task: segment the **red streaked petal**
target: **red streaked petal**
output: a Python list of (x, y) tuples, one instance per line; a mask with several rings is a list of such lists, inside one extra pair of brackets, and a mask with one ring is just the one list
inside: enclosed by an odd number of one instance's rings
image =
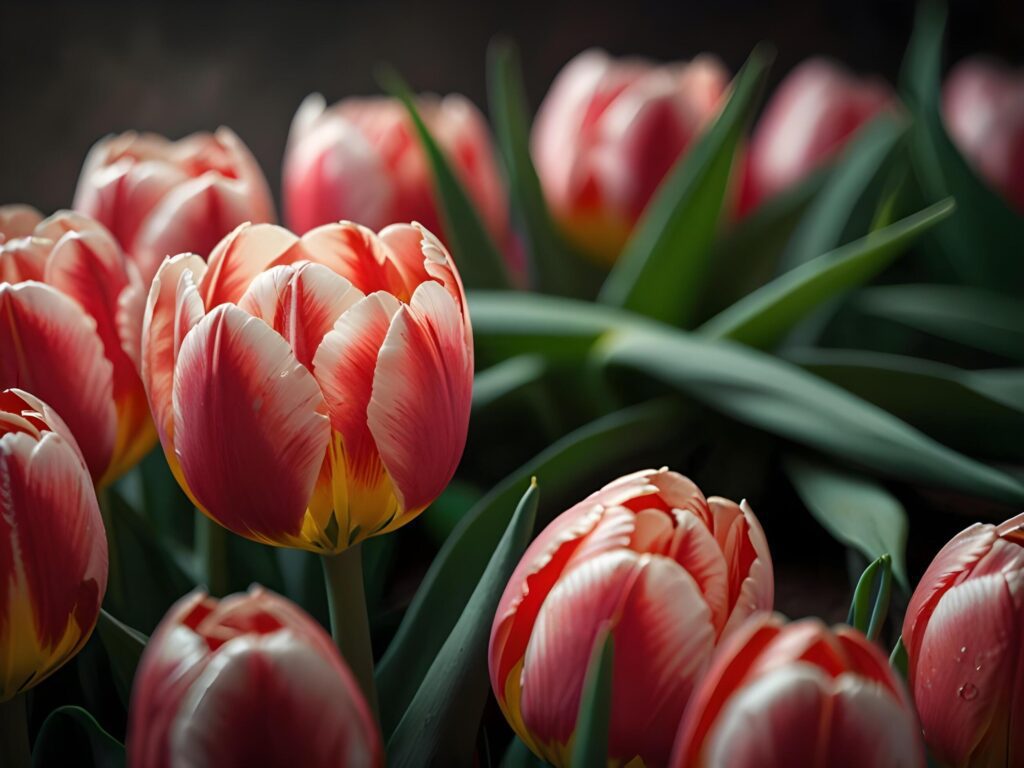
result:
[(349, 280), (366, 295), (380, 290), (389, 293), (404, 301), (408, 301), (416, 284), (408, 285), (402, 280), (398, 265), (393, 262), (393, 255), (376, 234), (368, 228), (351, 222), (344, 221), (318, 227), (306, 233), (302, 238), (302, 244), (310, 259), (326, 266)]
[[(910, 708), (901, 704), (886, 688), (853, 674), (845, 674), (838, 678), (833, 696), (831, 718), (824, 764), (831, 768), (859, 768), (864, 765), (880, 768), (915, 768), (925, 765), (917, 721)], [(790, 730), (799, 733), (801, 725), (798, 721), (790, 726)]]
[(200, 284), (200, 291), (207, 308), (211, 309), (223, 303), (237, 303), (255, 277), (273, 266), (287, 264), (308, 258), (295, 235), (282, 227), (269, 224), (242, 224), (223, 238), (213, 249), (208, 258), (209, 267)]

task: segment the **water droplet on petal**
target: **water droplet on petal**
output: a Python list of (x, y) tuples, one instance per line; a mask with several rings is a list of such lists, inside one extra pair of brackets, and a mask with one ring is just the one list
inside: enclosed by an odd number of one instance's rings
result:
[(971, 701), (978, 697), (979, 692), (977, 687), (970, 683), (966, 683), (958, 689), (958, 696), (966, 701)]

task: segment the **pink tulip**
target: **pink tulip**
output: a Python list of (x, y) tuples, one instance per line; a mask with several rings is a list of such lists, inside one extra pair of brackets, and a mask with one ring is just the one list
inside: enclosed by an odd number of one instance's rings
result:
[(860, 78), (846, 71), (841, 65), (825, 59), (815, 58), (805, 61), (790, 72), (772, 96), (754, 131), (749, 150), (741, 207), (748, 210), (801, 180), (837, 153), (865, 123), (895, 103), (895, 96), (888, 84), (876, 78)]
[(145, 292), (135, 266), (128, 261), (112, 236), (102, 225), (78, 213), (61, 211), (45, 220), (25, 206), (0, 207), (0, 387), (19, 387), (31, 390), (63, 416), (82, 451), (94, 479), (104, 485), (131, 467), (154, 445), (155, 436), (137, 366)]
[(920, 581), (910, 601), (904, 622), (903, 637), (909, 659), (908, 678), (930, 750), (939, 761), (948, 766), (1016, 766), (1024, 764), (1024, 633), (1024, 513), (1000, 525), (976, 524), (957, 535), (939, 552)]
[(96, 623), (107, 582), (107, 544), (99, 509), (87, 468), (67, 426), (46, 403), (22, 390), (8, 389), (0, 392), (0, 633), (0, 703), (41, 682), (84, 647)]
[(668, 760), (676, 727), (691, 694), (706, 669), (716, 645), (756, 610), (771, 610), (773, 597), (772, 563), (762, 529), (749, 506), (717, 497), (707, 499), (689, 479), (665, 469), (644, 471), (618, 479), (556, 518), (528, 548), (509, 582), (497, 610), (490, 639), (489, 662), (492, 687), (505, 716), (520, 738), (537, 754), (557, 766), (567, 765), (589, 656), (602, 627), (609, 626), (614, 640), (614, 659), (609, 764), (664, 765)]
[(548, 204), (568, 236), (588, 253), (608, 263), (615, 259), (660, 183), (706, 125), (716, 116), (729, 81), (728, 73), (716, 57), (702, 54), (690, 62), (658, 66), (639, 58), (614, 59), (601, 50), (588, 50), (573, 58), (558, 75), (538, 112), (532, 135), (532, 152)]
[(1004, 196), (1009, 204), (1019, 212), (1024, 213), (1024, 69), (1014, 70), (997, 62), (981, 57), (973, 57), (960, 62), (950, 73), (943, 87), (943, 111), (950, 134), (965, 156), (988, 182)]
[(723, 646), (693, 697), (681, 724), (671, 764), (677, 768), (727, 767), (732, 768), (911, 768), (925, 764), (917, 723), (909, 699), (880, 650), (855, 629), (843, 626), (830, 630), (815, 618), (788, 623), (779, 615), (763, 614), (753, 618)]
[(249, 150), (231, 130), (222, 127), (213, 134), (198, 133), (174, 142), (158, 135), (130, 132), (100, 140), (86, 158), (75, 195), (74, 208), (90, 216), (106, 226), (137, 265), (144, 283), (148, 285), (164, 257), (184, 252), (208, 253), (216, 243), (243, 221), (264, 222), (274, 221), (273, 204), (264, 176)]
[(150, 290), (143, 329), (142, 373), (164, 452), (182, 486), (208, 516), (236, 533), (257, 541), (325, 553), (338, 552), (368, 537), (396, 529), (418, 515), (448, 484), (460, 459), (467, 433), (473, 369), (472, 335), (463, 287), (450, 255), (433, 235), (418, 225), (393, 224), (377, 234), (356, 224), (340, 223), (317, 228), (300, 237), (273, 225), (241, 225), (215, 248), (207, 265), (199, 256), (183, 254), (164, 261)]
[(256, 586), (248, 592), (218, 600), (198, 592), (185, 596), (169, 610), (147, 645), (134, 678), (127, 737), (128, 763), (139, 768), (169, 768), (173, 766), (236, 768), (263, 765), (332, 768), (382, 765), (382, 750), (376, 725), (353, 677), (325, 631), (292, 602)]
[[(358, 221), (375, 230), (395, 221), (417, 221), (433, 232), (443, 231), (430, 165), (404, 107), (395, 98), (348, 98), (328, 108), (322, 96), (314, 93), (303, 102), (293, 120), (284, 166), (284, 205), (289, 227), (303, 233), (317, 226), (342, 220)], [(507, 203), (486, 121), (471, 101), (457, 94), (443, 97), (421, 96), (416, 105), (432, 135), (443, 149), (498, 245), (504, 244), (507, 233)]]

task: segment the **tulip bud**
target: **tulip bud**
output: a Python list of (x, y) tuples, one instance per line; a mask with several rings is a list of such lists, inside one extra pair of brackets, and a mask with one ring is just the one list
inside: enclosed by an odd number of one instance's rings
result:
[(1014, 766), (1024, 764), (1024, 729), (1020, 728), (1024, 711), (1024, 513), (1000, 525), (976, 524), (957, 535), (938, 553), (920, 581), (908, 606), (902, 634), (908, 657), (908, 680), (921, 720), (926, 741), (933, 755), (945, 766)]
[(618, 479), (556, 518), (528, 548), (507, 586), (494, 619), (489, 648), (491, 686), (506, 717), (520, 738), (538, 755), (557, 766), (567, 765), (589, 656), (602, 627), (609, 626), (614, 642), (611, 715), (609, 730), (609, 764), (665, 765), (679, 719), (717, 644), (753, 612), (772, 609), (773, 575), (767, 544), (759, 524), (746, 502), (740, 505), (719, 497), (706, 498), (689, 479), (665, 469), (644, 471)]
[(0, 392), (0, 551), (0, 701), (4, 701), (42, 681), (76, 654), (88, 640), (97, 620), (107, 581), (107, 543), (94, 489), (80, 452), (67, 426), (47, 404), (25, 391), (9, 389)]
[(887, 84), (876, 78), (860, 78), (848, 72), (838, 64), (825, 59), (815, 58), (805, 61), (788, 74), (771, 98), (753, 134), (748, 156), (741, 208), (748, 210), (801, 180), (839, 151), (862, 126), (882, 111), (895, 103), (895, 95)]
[(943, 88), (943, 113), (951, 136), (963, 154), (983, 178), (1002, 194), (1014, 209), (1024, 215), (1024, 69), (1016, 70), (980, 56), (961, 61), (949, 74)]
[(692, 61), (659, 66), (637, 58), (614, 59), (601, 50), (588, 50), (576, 56), (559, 73), (538, 111), (532, 134), (532, 153), (547, 202), (565, 232), (585, 252), (607, 263), (614, 261), (647, 204), (666, 175), (706, 125), (717, 115), (730, 77), (717, 58), (703, 53)]
[(256, 586), (248, 592), (218, 600), (198, 592), (185, 596), (169, 610), (147, 645), (135, 675), (127, 735), (128, 764), (140, 768), (167, 768), (178, 766), (226, 768), (261, 765), (294, 765), (308, 768), (382, 765), (382, 750), (376, 725), (353, 677), (325, 631), (294, 603)]
[[(314, 93), (303, 102), (293, 120), (284, 165), (284, 207), (289, 226), (298, 233), (341, 220), (358, 221), (375, 230), (395, 221), (418, 221), (432, 232), (442, 232), (431, 167), (404, 105), (394, 98), (349, 98), (327, 108), (323, 96)], [(503, 244), (507, 235), (507, 203), (486, 121), (476, 107), (465, 97), (453, 94), (444, 97), (422, 96), (417, 100), (417, 109), (431, 133), (445, 153), (497, 244)]]
[(96, 219), (110, 230), (138, 268), (147, 287), (164, 257), (184, 252), (208, 253), (219, 240), (244, 221), (263, 222), (274, 221), (272, 198), (263, 174), (251, 152), (231, 130), (221, 127), (214, 134), (198, 133), (174, 142), (158, 135), (129, 132), (99, 140), (86, 158), (75, 193), (74, 208)]
[(164, 451), (179, 482), (201, 510), (225, 527), (254, 541), (336, 554), (367, 537), (391, 531), (411, 520), (439, 495), (453, 475), (466, 441), (473, 374), (473, 344), (465, 295), (453, 261), (438, 240), (420, 225), (392, 225), (377, 233), (349, 222), (317, 228), (300, 237), (273, 225), (243, 225), (222, 241), (206, 262), (188, 253), (166, 260), (154, 280), (146, 307), (142, 347), (142, 373)]
[[(145, 292), (137, 271), (105, 227), (81, 214), (63, 210), (42, 221), (29, 208), (12, 206), (0, 209), (0, 227), (8, 228), (0, 239), (0, 387), (26, 387), (60, 413), (73, 433), (96, 483), (107, 484), (135, 464), (154, 445), (155, 435), (137, 365)], [(33, 219), (38, 219), (28, 236), (19, 236)]]
[(914, 712), (900, 681), (893, 674), (884, 655), (862, 633), (849, 627), (828, 628), (815, 618), (788, 623), (778, 615), (763, 614), (752, 618), (723, 645), (695, 694), (681, 724), (671, 764), (677, 768), (725, 767), (734, 768), (789, 768), (793, 766), (908, 768), (924, 765), (924, 756)]

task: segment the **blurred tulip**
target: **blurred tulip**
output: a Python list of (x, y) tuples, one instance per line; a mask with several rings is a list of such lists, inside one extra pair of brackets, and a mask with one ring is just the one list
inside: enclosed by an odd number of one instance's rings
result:
[[(44, 220), (37, 213), (22, 206), (0, 207), (0, 261), (0, 387), (25, 387), (51, 405), (64, 418), (81, 449), (94, 480), (103, 485), (133, 466), (155, 443), (155, 435), (137, 365), (145, 292), (137, 272), (105, 227), (80, 214), (63, 210)], [(19, 236), (35, 219), (35, 225), (28, 236)]]
[(393, 224), (377, 234), (356, 224), (340, 223), (314, 229), (301, 238), (274, 225), (244, 225), (220, 242), (206, 263), (196, 255), (183, 254), (164, 261), (153, 283), (146, 308), (142, 347), (142, 372), (165, 453), (181, 485), (208, 516), (239, 535), (266, 543), (334, 554), (368, 537), (396, 529), (420, 513), (447, 485), (461, 456), (467, 431), (473, 372), (473, 344), (463, 287), (451, 258), (433, 235), (418, 225)]
[[(284, 207), (289, 226), (300, 234), (321, 225), (342, 220), (358, 221), (377, 231), (393, 221), (418, 221), (432, 232), (443, 232), (430, 164), (403, 105), (394, 98), (349, 98), (327, 108), (323, 96), (314, 93), (303, 102), (293, 120), (284, 165)], [(453, 94), (444, 97), (420, 96), (416, 106), (430, 132), (445, 153), (497, 244), (504, 244), (507, 234), (507, 202), (487, 124), (477, 108), (465, 97)]]
[(75, 195), (74, 208), (98, 220), (108, 228), (137, 266), (147, 287), (164, 257), (185, 252), (208, 253), (220, 240), (242, 222), (273, 222), (273, 202), (263, 174), (249, 150), (231, 130), (221, 127), (214, 134), (198, 133), (174, 142), (158, 135), (129, 132), (99, 140), (86, 158)]
[(717, 114), (730, 79), (728, 73), (716, 57), (702, 54), (692, 61), (659, 66), (639, 58), (614, 59), (601, 50), (588, 50), (573, 58), (558, 75), (538, 111), (532, 134), (532, 151), (547, 202), (568, 236), (588, 253), (608, 263), (614, 261), (647, 204), (666, 175), (700, 132)]
[(147, 645), (135, 676), (129, 716), (127, 751), (129, 765), (138, 768), (169, 768), (173, 766), (240, 768), (260, 765), (338, 768), (382, 765), (382, 750), (376, 725), (354, 679), (324, 630), (294, 603), (256, 586), (248, 592), (218, 600), (201, 593), (188, 594), (169, 610)]
[(917, 586), (907, 610), (902, 635), (909, 659), (908, 678), (931, 753), (947, 766), (1024, 766), (1024, 575), (1024, 513), (998, 526), (975, 524), (956, 536), (939, 552)]
[(771, 560), (762, 529), (746, 502), (741, 505), (719, 497), (706, 498), (689, 479), (667, 469), (641, 472), (618, 479), (556, 518), (530, 546), (511, 578), (498, 607), (490, 638), (489, 663), (492, 688), (507, 719), (521, 739), (538, 755), (558, 766), (567, 766), (588, 658), (602, 627), (610, 626), (615, 648), (608, 764), (658, 766), (667, 763), (678, 723), (692, 691), (706, 669), (716, 645), (753, 612), (772, 608), (773, 580)]
[(97, 501), (86, 466), (68, 427), (47, 404), (27, 392), (8, 388), (0, 393), (0, 570), (0, 701), (4, 701), (39, 683), (77, 653), (88, 640), (98, 617), (107, 581), (107, 543)]
[(960, 62), (950, 73), (943, 87), (943, 112), (951, 136), (961, 151), (987, 181), (1003, 195), (1011, 206), (1019, 212), (1024, 213), (1024, 69), (1015, 70), (983, 57), (973, 57)]
[(860, 632), (849, 627), (828, 628), (815, 618), (787, 623), (778, 615), (762, 614), (751, 619), (721, 649), (693, 697), (680, 728), (671, 764), (679, 768), (721, 767), (738, 768), (855, 768), (910, 768), (924, 765), (923, 750), (913, 709), (902, 686), (892, 672), (884, 655)]
[(877, 78), (860, 78), (850, 73), (837, 63), (819, 57), (805, 61), (789, 73), (772, 96), (752, 135), (740, 208), (748, 210), (801, 180), (837, 153), (865, 123), (896, 102), (896, 97), (888, 84)]

